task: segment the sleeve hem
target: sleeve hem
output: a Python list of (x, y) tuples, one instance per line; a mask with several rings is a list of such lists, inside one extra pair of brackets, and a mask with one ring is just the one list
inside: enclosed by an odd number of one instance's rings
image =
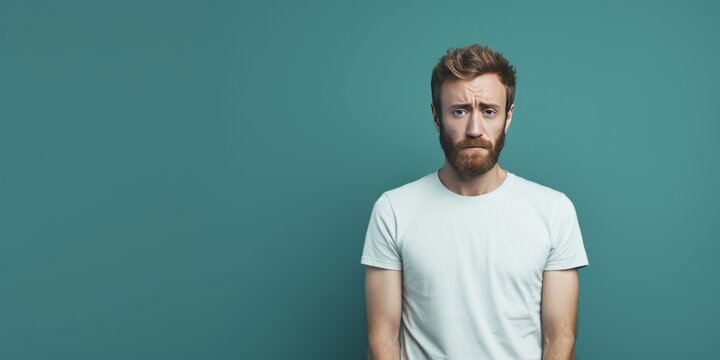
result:
[(361, 264), (368, 265), (381, 268), (393, 270), (402, 270), (402, 264), (400, 263), (389, 261), (370, 258), (363, 256), (361, 259)]
[(552, 264), (549, 264), (545, 266), (544, 271), (553, 270), (563, 270), (575, 268), (580, 268), (585, 267), (589, 265), (588, 261), (579, 260), (581, 261), (569, 261)]

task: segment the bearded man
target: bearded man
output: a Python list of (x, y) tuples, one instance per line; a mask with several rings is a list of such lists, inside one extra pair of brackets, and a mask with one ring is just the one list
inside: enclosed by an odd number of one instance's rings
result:
[(487, 46), (474, 45), (448, 50), (433, 69), (431, 79), (431, 113), (446, 158), (442, 167), (414, 181), (384, 192), (373, 205), (360, 263), (366, 265), (365, 286), (369, 349), (367, 358), (420, 360), (443, 359), (574, 359), (579, 287), (578, 268), (589, 265), (573, 202), (563, 193), (526, 179), (500, 167), (498, 162), (512, 118), (514, 107), (516, 71), (504, 56)]

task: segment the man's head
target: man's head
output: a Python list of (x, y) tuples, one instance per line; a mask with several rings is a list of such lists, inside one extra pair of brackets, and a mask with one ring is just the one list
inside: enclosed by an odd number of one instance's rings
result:
[(469, 176), (482, 175), (494, 167), (504, 144), (505, 135), (510, 124), (514, 107), (513, 103), (515, 94), (515, 69), (503, 56), (489, 48), (475, 44), (464, 48), (450, 49), (438, 62), (433, 70), (431, 82), (432, 98), (431, 108), (435, 125), (440, 134), (440, 142), (449, 164), (459, 173)]

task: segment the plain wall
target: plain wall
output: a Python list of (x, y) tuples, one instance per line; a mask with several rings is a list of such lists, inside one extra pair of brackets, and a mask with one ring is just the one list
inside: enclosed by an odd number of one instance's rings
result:
[(367, 342), (361, 252), (372, 205), (382, 192), (418, 178), (442, 166), (443, 157), (430, 112), (430, 71), (447, 49), (475, 43), (488, 44), (508, 57), (518, 70), (516, 108), (500, 164), (523, 177), (566, 193), (576, 205), (590, 265), (581, 271), (578, 359), (699, 359), (717, 356), (720, 289), (717, 255), (720, 251), (719, 212), (720, 46), (717, 2), (479, 2), (350, 2), (114, 1), (1, 1), (0, 20), (0, 359), (365, 359)]

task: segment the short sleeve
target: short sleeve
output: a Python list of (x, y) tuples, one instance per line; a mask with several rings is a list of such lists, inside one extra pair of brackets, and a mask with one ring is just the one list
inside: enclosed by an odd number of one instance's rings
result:
[(393, 270), (402, 270), (402, 262), (396, 239), (396, 221), (394, 212), (389, 199), (384, 192), (374, 204), (367, 229), (361, 261), (362, 264)]
[(569, 198), (563, 193), (551, 218), (551, 249), (544, 270), (559, 270), (583, 267), (589, 265), (577, 216), (575, 207)]

